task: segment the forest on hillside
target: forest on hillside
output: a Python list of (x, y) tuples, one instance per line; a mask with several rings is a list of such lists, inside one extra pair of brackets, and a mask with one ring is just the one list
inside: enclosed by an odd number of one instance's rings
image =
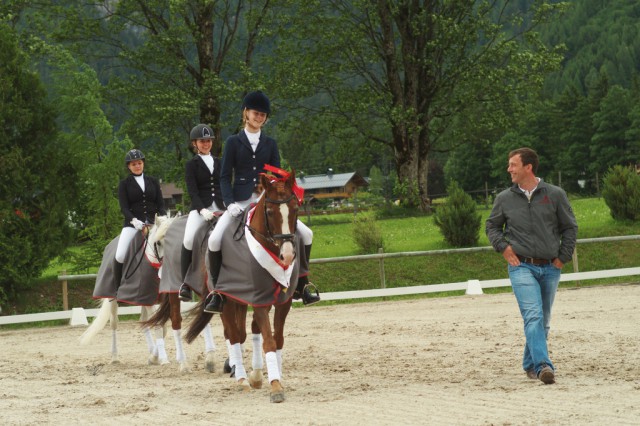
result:
[(97, 254), (118, 231), (121, 220), (116, 197), (117, 182), (126, 174), (121, 159), (132, 146), (144, 150), (150, 174), (182, 186), (189, 130), (200, 121), (213, 127), (216, 136), (215, 151), (219, 152), (225, 139), (239, 129), (241, 99), (248, 91), (262, 89), (272, 100), (273, 114), (265, 131), (277, 140), (285, 166), (307, 175), (356, 171), (384, 183), (376, 187), (381, 195), (427, 213), (432, 197), (443, 194), (448, 182), (455, 181), (467, 192), (507, 186), (506, 155), (510, 149), (527, 145), (537, 150), (542, 158), (539, 175), (572, 193), (595, 194), (603, 176), (613, 164), (631, 165), (640, 162), (640, 36), (640, 4), (631, 0), (474, 0), (453, 2), (444, 0), (370, 2), (366, 0), (93, 0), (60, 0), (48, 2), (5, 0), (0, 6), (0, 219), (2, 223), (0, 264), (7, 273), (1, 284), (8, 293), (19, 278), (34, 276), (53, 257), (74, 241), (93, 243)]

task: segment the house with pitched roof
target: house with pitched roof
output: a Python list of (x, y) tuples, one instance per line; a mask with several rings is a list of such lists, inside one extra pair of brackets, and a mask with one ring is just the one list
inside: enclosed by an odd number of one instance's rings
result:
[(309, 201), (321, 199), (341, 199), (350, 198), (357, 193), (358, 189), (369, 185), (368, 181), (356, 172), (342, 173), (333, 173), (333, 169), (328, 169), (326, 174), (318, 175), (301, 176), (296, 178), (297, 184), (305, 190), (305, 200)]

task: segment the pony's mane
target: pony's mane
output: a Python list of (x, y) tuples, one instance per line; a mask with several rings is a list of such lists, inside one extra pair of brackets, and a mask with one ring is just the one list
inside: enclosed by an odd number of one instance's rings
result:
[(156, 218), (156, 222), (154, 231), (150, 233), (149, 238), (149, 242), (152, 243), (163, 240), (169, 228), (175, 217), (168, 217), (165, 219)]

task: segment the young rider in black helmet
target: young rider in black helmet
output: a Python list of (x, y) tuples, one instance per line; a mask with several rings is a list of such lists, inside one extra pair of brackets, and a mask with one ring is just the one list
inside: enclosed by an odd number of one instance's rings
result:
[(220, 186), (220, 160), (212, 155), (213, 135), (212, 129), (203, 124), (199, 124), (190, 131), (190, 146), (195, 154), (191, 160), (187, 161), (185, 168), (185, 179), (189, 196), (191, 200), (191, 206), (185, 229), (181, 254), (181, 273), (182, 283), (179, 293), (180, 300), (187, 301), (192, 301), (192, 289), (184, 281), (189, 268), (192, 262), (192, 251), (196, 232), (204, 222), (213, 220), (215, 216), (221, 215), (224, 208)]
[[(227, 210), (220, 218), (208, 241), (209, 266), (214, 288), (219, 274), (222, 262), (221, 239), (226, 227), (252, 203), (258, 201), (256, 190), (259, 174), (265, 172), (265, 164), (280, 168), (280, 157), (276, 142), (273, 138), (266, 136), (262, 130), (268, 119), (271, 112), (269, 99), (262, 91), (255, 91), (247, 94), (242, 101), (242, 116), (244, 128), (238, 133), (229, 137), (225, 143), (220, 181), (222, 194)], [(299, 277), (298, 286), (294, 295), (296, 299), (302, 298), (305, 306), (320, 301), (319, 295), (311, 292), (308, 287), (308, 277)], [(299, 220), (296, 225), (308, 259), (310, 255), (313, 232)], [(221, 312), (224, 301), (223, 296), (214, 290), (208, 297), (204, 310), (208, 312)]]
[(137, 149), (133, 149), (125, 154), (125, 164), (131, 174), (119, 182), (118, 197), (121, 211), (124, 217), (124, 223), (119, 239), (115, 256), (114, 273), (115, 285), (119, 287), (122, 277), (123, 264), (128, 247), (137, 232), (143, 230), (145, 226), (154, 223), (156, 215), (166, 215), (162, 194), (159, 182), (156, 178), (144, 175), (145, 158), (143, 153)]

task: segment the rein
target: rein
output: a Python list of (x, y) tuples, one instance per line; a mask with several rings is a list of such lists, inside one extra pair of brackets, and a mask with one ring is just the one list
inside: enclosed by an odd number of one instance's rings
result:
[[(140, 258), (138, 262), (131, 272), (131, 264), (129, 264), (127, 269), (124, 275), (125, 281), (133, 276), (140, 266), (144, 256), (140, 256)], [(135, 252), (134, 257), (137, 256), (140, 251), (145, 252), (149, 242), (148, 237), (148, 232), (146, 236), (143, 233), (144, 240), (144, 244)], [(157, 247), (155, 242), (152, 248), (153, 248), (153, 252), (160, 263), (161, 259), (158, 252)]]
[(276, 200), (267, 198), (265, 194), (263, 209), (267, 231), (266, 235), (250, 225), (246, 223), (245, 216), (243, 214), (241, 218), (235, 218), (239, 223), (234, 235), (234, 239), (237, 241), (243, 237), (245, 228), (247, 228), (255, 234), (260, 236), (266, 241), (270, 242), (277, 247), (281, 247), (283, 243), (290, 242), (295, 245), (294, 243), (295, 233), (295, 229), (293, 234), (273, 234), (269, 226), (269, 221), (266, 219), (267, 215), (267, 208), (266, 203), (277, 204), (285, 204), (294, 198), (296, 198), (296, 194), (294, 192), (291, 196), (283, 200)]

